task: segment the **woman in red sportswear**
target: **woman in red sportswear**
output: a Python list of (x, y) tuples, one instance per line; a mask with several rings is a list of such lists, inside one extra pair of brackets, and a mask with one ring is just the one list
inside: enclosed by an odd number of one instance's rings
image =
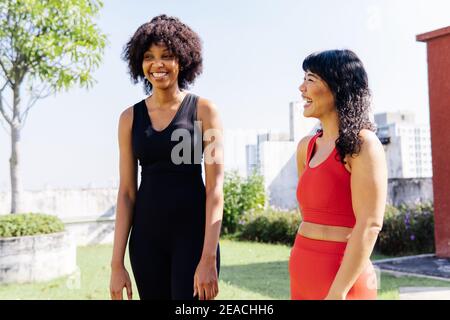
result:
[(375, 134), (376, 126), (370, 121), (370, 94), (367, 75), (362, 63), (355, 53), (349, 50), (330, 50), (309, 55), (303, 62), (304, 80), (299, 89), (305, 102), (303, 113), (305, 117), (313, 117), (319, 119), (322, 127), (315, 135), (305, 137), (299, 142), (297, 150), (297, 161), (299, 177), (297, 193), (302, 219), (289, 260), (291, 299), (312, 299), (316, 300), (329, 299), (377, 299), (377, 277), (370, 259), (378, 234), (382, 227), (387, 191), (387, 168), (383, 146)]

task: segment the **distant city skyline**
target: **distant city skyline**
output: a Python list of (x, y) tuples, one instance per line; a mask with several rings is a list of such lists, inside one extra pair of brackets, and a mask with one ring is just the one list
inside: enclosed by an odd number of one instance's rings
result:
[[(225, 130), (243, 129), (289, 132), (289, 103), (299, 101), (298, 87), (303, 76), (300, 63), (311, 52), (335, 48), (349, 48), (357, 53), (366, 67), (373, 96), (373, 113), (405, 110), (415, 113), (417, 122), (426, 124), (429, 120), (426, 45), (415, 41), (415, 35), (450, 25), (450, 0), (418, 0), (414, 1), (394, 0), (349, 0), (344, 3), (331, 1), (232, 1), (212, 3), (205, 0), (192, 2), (174, 1), (167, 2), (154, 2), (147, 4), (137, 1), (119, 2), (106, 0), (98, 21), (102, 31), (108, 34), (110, 43), (100, 67), (94, 74), (97, 84), (89, 91), (75, 88), (40, 101), (31, 109), (25, 128), (22, 133), (21, 154), (22, 179), (25, 189), (34, 190), (47, 186), (65, 188), (95, 186), (108, 186), (119, 179), (118, 159), (117, 126), (120, 113), (126, 108), (144, 98), (142, 85), (132, 85), (124, 63), (120, 58), (123, 46), (140, 24), (161, 13), (177, 16), (193, 28), (202, 37), (204, 52), (204, 72), (189, 90), (217, 103)], [(7, 191), (10, 187), (9, 173), (10, 137), (5, 131), (6, 123), (0, 119), (0, 191)]]

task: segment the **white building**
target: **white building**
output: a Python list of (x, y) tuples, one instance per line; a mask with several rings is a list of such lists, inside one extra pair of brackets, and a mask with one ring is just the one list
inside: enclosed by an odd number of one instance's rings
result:
[(385, 148), (388, 171), (388, 178), (419, 178), (432, 177), (431, 147), (430, 130), (429, 125), (420, 124), (416, 124), (414, 118), (414, 114), (409, 112), (390, 112), (375, 114), (375, 121), (378, 127), (377, 135), (382, 142)]
[(257, 146), (258, 145), (255, 144), (251, 145), (247, 145), (246, 148), (246, 164), (247, 168), (246, 172), (247, 176), (248, 176), (259, 171), (258, 162), (258, 157)]
[[(252, 157), (251, 150), (247, 151), (247, 145), (256, 145), (258, 134), (262, 133), (262, 130), (246, 129), (224, 129), (224, 169), (227, 171), (235, 170), (242, 176), (247, 176), (247, 166), (248, 159)], [(257, 156), (254, 153), (253, 156)]]
[(309, 134), (318, 127), (318, 120), (311, 118), (305, 118), (303, 115), (303, 105), (299, 102), (291, 102), (289, 105), (289, 133), (280, 133), (268, 132), (258, 135), (256, 144), (247, 146), (247, 175), (255, 170), (264, 177), (265, 186), (269, 199), (270, 206), (286, 209), (292, 209), (297, 207), (297, 202), (295, 194), (298, 180), (298, 176), (296, 164), (296, 151), (298, 143), (301, 138)]
[(289, 104), (289, 120), (290, 136), (290, 140), (298, 142), (300, 141), (300, 139), (309, 134), (313, 131), (313, 128), (318, 128), (319, 123), (317, 119), (313, 118), (307, 118), (303, 116), (303, 102), (296, 101)]
[(296, 153), (297, 141), (288, 140), (288, 136), (265, 134), (258, 136), (257, 152), (258, 166), (258, 171), (264, 178), (265, 188), (268, 195), (270, 205), (275, 207), (284, 208), (294, 208), (296, 204), (295, 192), (298, 179), (296, 164)]

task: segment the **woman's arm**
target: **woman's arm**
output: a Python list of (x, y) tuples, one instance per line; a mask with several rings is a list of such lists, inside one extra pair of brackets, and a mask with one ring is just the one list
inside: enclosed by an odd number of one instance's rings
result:
[(303, 172), (306, 165), (306, 159), (308, 143), (313, 136), (304, 136), (299, 142), (297, 148), (296, 157), (298, 177), (299, 177), (299, 179)]
[(132, 292), (130, 279), (124, 264), (124, 257), (127, 243), (132, 221), (133, 210), (136, 196), (137, 184), (137, 164), (132, 152), (131, 129), (133, 117), (133, 110), (131, 106), (120, 115), (118, 130), (118, 137), (120, 156), (120, 163), (119, 167), (120, 175), (120, 180), (117, 200), (115, 226), (114, 237), (113, 251), (111, 263), (111, 278), (110, 291), (112, 299), (122, 299), (123, 288), (126, 287), (128, 298), (132, 299)]
[(347, 294), (363, 271), (369, 261), (379, 233), (382, 227), (387, 194), (387, 169), (384, 150), (382, 144), (374, 133), (368, 130), (362, 130), (360, 134), (363, 140), (360, 152), (356, 157), (351, 159), (351, 169), (352, 167), (351, 180), (352, 204), (356, 218), (356, 222), (347, 245), (342, 262), (333, 282), (326, 299), (345, 299)]
[[(298, 177), (299, 180), (301, 176), (302, 175), (306, 165), (307, 148), (310, 140), (313, 136), (304, 136), (299, 142), (297, 147), (296, 158)], [(303, 215), (301, 211), (300, 206), (298, 206), (299, 214), (303, 219)], [(300, 223), (299, 228), (302, 227)]]
[(219, 240), (223, 213), (223, 182), (224, 178), (223, 157), (223, 134), (221, 122), (215, 105), (211, 102), (205, 99), (200, 98), (198, 102), (198, 119), (202, 122), (204, 146), (204, 156), (206, 199), (206, 221), (204, 241), (202, 256), (194, 277), (194, 296), (198, 293), (200, 300), (207, 299), (212, 299), (218, 295), (218, 279), (216, 262), (217, 248)]

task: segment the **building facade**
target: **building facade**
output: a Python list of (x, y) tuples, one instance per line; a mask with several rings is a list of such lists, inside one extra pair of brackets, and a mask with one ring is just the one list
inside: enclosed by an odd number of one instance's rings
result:
[(424, 124), (416, 124), (414, 121), (414, 114), (409, 112), (391, 112), (387, 113), (380, 113), (375, 115), (375, 121), (378, 127), (377, 134), (385, 149), (388, 169), (388, 178), (427, 178), (432, 177), (431, 149), (430, 130), (429, 126)]

